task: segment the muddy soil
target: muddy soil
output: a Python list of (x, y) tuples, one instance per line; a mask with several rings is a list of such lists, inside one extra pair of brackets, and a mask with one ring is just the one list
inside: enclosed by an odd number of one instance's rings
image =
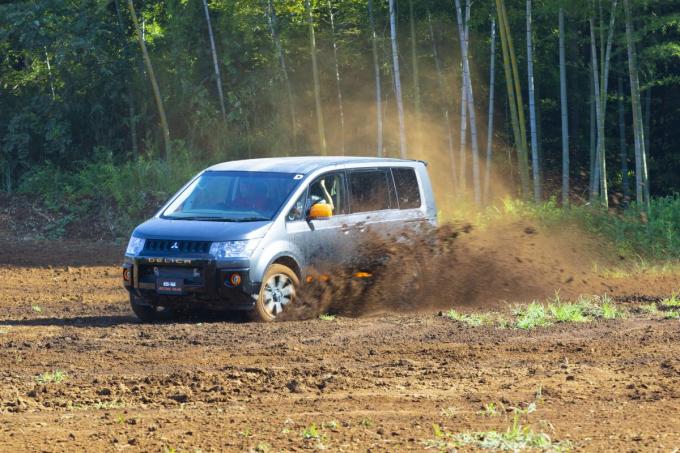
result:
[[(662, 298), (680, 288), (679, 275), (643, 275), (619, 280), (589, 271), (577, 275), (580, 250), (559, 261), (531, 230), (508, 233), (514, 248), (500, 258), (488, 256), (491, 242), (473, 238), (466, 246), (470, 252), (459, 259), (471, 262), (468, 271), (480, 263), (483, 278), (478, 286), (468, 282), (465, 293), (439, 292), (440, 307), (428, 306), (414, 312), (379, 311), (356, 318), (338, 316), (334, 321), (312, 320), (257, 324), (209, 315), (197, 320), (142, 326), (131, 314), (119, 278), (120, 246), (91, 243), (0, 243), (0, 451), (299, 451), (325, 448), (330, 451), (422, 451), (433, 438), (433, 423), (453, 433), (496, 429), (503, 432), (511, 423), (511, 410), (537, 401), (537, 410), (523, 418), (525, 425), (549, 435), (553, 441), (569, 441), (576, 451), (672, 451), (680, 447), (680, 322), (636, 314), (621, 320), (554, 326), (531, 331), (467, 326), (436, 314), (441, 307), (507, 310), (506, 301), (548, 296), (559, 287), (565, 293), (608, 293), (629, 306)], [(40, 382), (39, 375), (57, 370), (66, 374), (62, 382)], [(482, 407), (493, 401), (499, 409), (495, 416), (484, 416)], [(524, 251), (545, 246), (546, 252)], [(512, 273), (501, 265), (512, 262)]]

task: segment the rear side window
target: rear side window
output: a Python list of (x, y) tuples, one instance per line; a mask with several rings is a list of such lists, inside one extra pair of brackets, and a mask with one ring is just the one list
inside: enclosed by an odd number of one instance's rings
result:
[(401, 209), (419, 208), (421, 205), (421, 201), (420, 192), (416, 175), (413, 168), (393, 168), (392, 173), (394, 178), (400, 210)]
[(384, 170), (357, 170), (349, 172), (350, 202), (351, 212), (356, 213), (383, 210), (390, 208), (390, 196), (388, 182), (388, 173)]

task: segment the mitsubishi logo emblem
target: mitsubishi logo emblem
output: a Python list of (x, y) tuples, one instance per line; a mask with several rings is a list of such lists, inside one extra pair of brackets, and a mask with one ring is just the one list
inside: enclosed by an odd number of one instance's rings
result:
[(176, 240), (171, 246), (170, 248), (175, 250), (179, 249), (178, 243)]

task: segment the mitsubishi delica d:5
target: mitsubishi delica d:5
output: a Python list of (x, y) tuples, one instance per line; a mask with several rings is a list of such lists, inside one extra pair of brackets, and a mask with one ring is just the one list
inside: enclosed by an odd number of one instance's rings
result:
[(296, 293), (306, 276), (306, 270), (318, 263), (342, 263), (367, 231), (379, 233), (436, 222), (436, 211), (433, 194), (425, 163), (420, 161), (359, 157), (288, 157), (234, 161), (215, 165), (199, 173), (175, 194), (153, 217), (134, 229), (125, 253), (122, 281), (129, 292), (132, 310), (142, 321), (167, 320), (179, 311), (200, 307), (227, 310), (249, 310), (254, 320), (272, 321), (296, 300)]

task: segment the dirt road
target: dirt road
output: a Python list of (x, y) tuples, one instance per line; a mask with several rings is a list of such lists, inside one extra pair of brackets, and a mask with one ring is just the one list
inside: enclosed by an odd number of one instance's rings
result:
[[(680, 320), (662, 320), (638, 312), (622, 320), (552, 326), (531, 331), (469, 326), (437, 315), (436, 310), (417, 313), (377, 314), (369, 317), (256, 324), (211, 319), (159, 325), (141, 325), (131, 316), (118, 276), (119, 246), (68, 243), (56, 245), (7, 243), (2, 246), (0, 294), (0, 451), (295, 451), (324, 448), (331, 451), (422, 451), (434, 440), (433, 423), (450, 433), (493, 430), (504, 432), (512, 422), (512, 409), (536, 404), (536, 411), (521, 417), (523, 425), (581, 451), (672, 451), (680, 447)], [(669, 295), (669, 288), (680, 289), (677, 275), (636, 279), (637, 288), (629, 286), (612, 294), (629, 307)]]

